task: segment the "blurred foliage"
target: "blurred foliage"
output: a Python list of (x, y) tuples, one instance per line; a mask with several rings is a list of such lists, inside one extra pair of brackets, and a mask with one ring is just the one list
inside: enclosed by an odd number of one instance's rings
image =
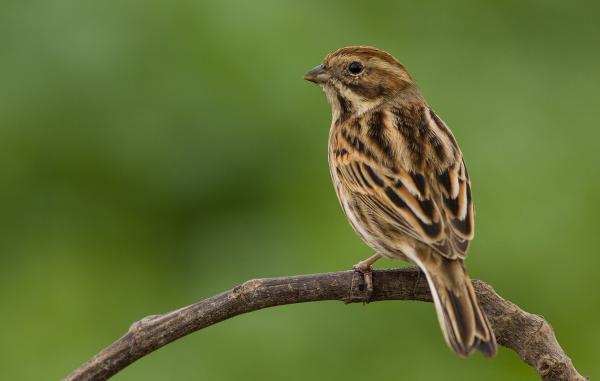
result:
[[(58, 380), (125, 331), (131, 321), (197, 301), (250, 278), (348, 269), (371, 252), (351, 231), (336, 201), (327, 170), (326, 145), (330, 114), (324, 95), (301, 76), (334, 48), (364, 43), (389, 50), (409, 68), (432, 107), (447, 121), (462, 145), (473, 181), (477, 213), (477, 233), (468, 263), (470, 273), (491, 283), (503, 295), (529, 311), (544, 315), (553, 325), (561, 343), (583, 373), (598, 376), (600, 298), (598, 228), (600, 182), (599, 159), (600, 11), (599, 2), (529, 1), (378, 1), (372, 2), (272, 1), (27, 1), (3, 0), (0, 6), (0, 266), (1, 379), (9, 380)], [(480, 380), (535, 379), (535, 373), (506, 348), (492, 361), (477, 355), (461, 361), (444, 344), (431, 304), (388, 301), (365, 306), (324, 303), (287, 306), (238, 317), (175, 342), (121, 372), (115, 380), (230, 380), (281, 379)], [(401, 264), (384, 260), (378, 266), (389, 267)]]

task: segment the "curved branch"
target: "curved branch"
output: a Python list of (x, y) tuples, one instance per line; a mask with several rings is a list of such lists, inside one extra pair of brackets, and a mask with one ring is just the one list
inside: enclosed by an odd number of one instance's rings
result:
[[(365, 296), (363, 276), (353, 271), (250, 280), (228, 291), (191, 305), (160, 315), (149, 316), (131, 325), (126, 334), (103, 350), (66, 377), (63, 381), (106, 380), (138, 359), (179, 338), (206, 327), (241, 314), (279, 305), (328, 300), (339, 300), (347, 303), (362, 302)], [(488, 317), (496, 335), (498, 343), (515, 351), (522, 360), (534, 368), (543, 380), (558, 380), (581, 381), (588, 379), (579, 374), (557, 341), (552, 328), (541, 316), (528, 313), (498, 295), (492, 287), (475, 279), (473, 283), (481, 305)], [(370, 301), (397, 300), (432, 301), (426, 280), (416, 268), (403, 269), (373, 271), (374, 290)]]

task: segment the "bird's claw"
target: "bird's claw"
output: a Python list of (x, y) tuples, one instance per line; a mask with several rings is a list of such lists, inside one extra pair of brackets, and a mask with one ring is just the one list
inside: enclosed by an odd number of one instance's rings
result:
[(363, 303), (365, 304), (370, 302), (372, 297), (373, 289), (373, 273), (371, 265), (370, 265), (364, 261), (362, 261), (357, 264), (353, 266), (353, 270), (359, 273), (363, 276), (365, 288), (364, 289)]

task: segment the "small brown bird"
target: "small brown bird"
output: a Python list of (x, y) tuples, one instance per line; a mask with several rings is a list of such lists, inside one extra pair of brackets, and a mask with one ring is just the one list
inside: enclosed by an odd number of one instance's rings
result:
[(469, 178), (460, 148), (448, 127), (430, 108), (406, 69), (390, 54), (372, 47), (354, 46), (339, 49), (329, 54), (322, 63), (307, 73), (304, 78), (321, 86), (332, 108), (332, 122), (329, 135), (329, 167), (337, 195), (346, 217), (362, 240), (375, 250), (376, 254), (356, 265), (356, 269), (364, 273), (367, 286), (373, 289), (370, 274), (371, 265), (381, 257), (407, 260), (417, 265), (427, 277), (440, 325), (447, 343), (459, 356), (467, 357), (475, 348), (487, 356), (496, 355), (495, 337), (485, 315), (481, 310), (464, 264), (468, 247), (474, 233), (473, 206)]

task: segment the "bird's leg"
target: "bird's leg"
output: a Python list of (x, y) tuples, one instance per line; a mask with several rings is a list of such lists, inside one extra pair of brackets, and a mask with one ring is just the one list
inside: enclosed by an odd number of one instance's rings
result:
[(364, 260), (359, 262), (355, 265), (353, 267), (354, 270), (361, 273), (364, 278), (366, 289), (365, 302), (369, 303), (373, 290), (372, 265), (379, 259), (383, 256), (377, 253)]

